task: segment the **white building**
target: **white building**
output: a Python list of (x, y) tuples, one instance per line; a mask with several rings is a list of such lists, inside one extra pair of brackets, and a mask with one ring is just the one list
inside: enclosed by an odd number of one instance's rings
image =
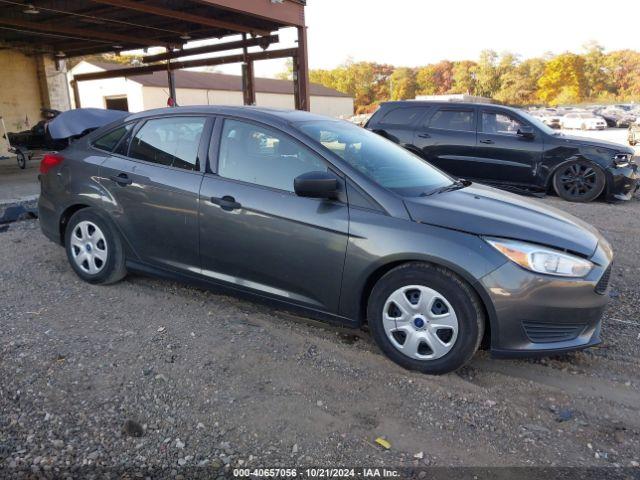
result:
[[(108, 108), (126, 110), (133, 112), (165, 107), (169, 96), (167, 72), (155, 72), (132, 77), (95, 80), (78, 82), (80, 102), (82, 107)], [(240, 76), (195, 71), (179, 70), (175, 72), (176, 98), (178, 105), (243, 105), (242, 80)], [(312, 112), (333, 117), (350, 117), (353, 113), (353, 98), (334, 89), (310, 83), (310, 107)], [(255, 78), (256, 102), (258, 106), (290, 109), (294, 109), (293, 82), (286, 80)], [(122, 65), (91, 61), (82, 61), (70, 70), (71, 75), (124, 68)]]

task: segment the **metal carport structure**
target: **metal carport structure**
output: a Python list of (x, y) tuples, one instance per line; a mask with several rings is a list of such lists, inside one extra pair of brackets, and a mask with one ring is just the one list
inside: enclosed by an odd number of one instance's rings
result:
[[(252, 104), (255, 100), (253, 73), (253, 62), (272, 58), (292, 58), (294, 67), (293, 76), (296, 109), (309, 110), (308, 68), (304, 0), (35, 0), (31, 2), (19, 0), (0, 0), (0, 48), (10, 48), (41, 55), (51, 56), (58, 60), (87, 55), (163, 46), (167, 52), (144, 57), (144, 66), (77, 76), (73, 82), (103, 78), (127, 76), (165, 69), (172, 80), (171, 72), (176, 69), (228, 63), (243, 63), (243, 84), (245, 104)], [(287, 27), (297, 28), (297, 47), (268, 51), (271, 45), (278, 42), (277, 31)], [(240, 34), (243, 40), (219, 43), (193, 49), (183, 49), (186, 43), (193, 40), (220, 39)], [(225, 51), (242, 48), (241, 54), (186, 60), (182, 57)], [(255, 47), (263, 49), (257, 52), (248, 50)], [(175, 87), (170, 79), (170, 86)]]

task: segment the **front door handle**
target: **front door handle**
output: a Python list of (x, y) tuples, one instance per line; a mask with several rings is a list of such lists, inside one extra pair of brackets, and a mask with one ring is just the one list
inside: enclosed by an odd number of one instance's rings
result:
[(488, 144), (494, 144), (495, 142), (493, 140), (489, 139), (484, 139), (479, 141), (481, 142), (479, 143)]
[(126, 173), (121, 173), (117, 175), (113, 175), (109, 177), (111, 180), (122, 186), (124, 186), (132, 184), (132, 180), (130, 179)]
[(424, 138), (426, 139), (431, 138), (430, 134), (426, 133), (421, 133), (417, 135), (420, 138)]
[(234, 197), (230, 196), (224, 196), (222, 197), (212, 197), (211, 202), (219, 206), (226, 211), (230, 211), (241, 208), (241, 204), (235, 201)]

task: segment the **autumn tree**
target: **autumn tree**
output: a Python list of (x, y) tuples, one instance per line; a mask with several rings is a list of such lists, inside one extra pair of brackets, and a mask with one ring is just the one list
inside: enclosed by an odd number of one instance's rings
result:
[(310, 81), (315, 82), (353, 96), (357, 114), (369, 111), (380, 102), (390, 98), (389, 79), (394, 70), (393, 66), (377, 64), (370, 62), (358, 62), (349, 61), (333, 70), (310, 70)]
[(520, 63), (509, 70), (501, 76), (501, 83), (500, 90), (495, 94), (494, 98), (500, 102), (513, 105), (530, 105), (538, 103), (539, 99), (537, 94), (538, 86), (538, 80), (542, 75), (545, 69), (545, 62), (539, 58), (533, 58)]
[(498, 62), (499, 58), (497, 53), (492, 50), (485, 50), (480, 53), (480, 58), (475, 69), (476, 87), (476, 94), (480, 96), (491, 98), (500, 89), (500, 70), (498, 66)]
[(448, 91), (450, 93), (459, 93), (472, 95), (476, 95), (476, 85), (477, 87), (476, 72), (477, 64), (472, 61), (459, 61), (454, 64), (453, 71), (453, 83), (451, 87)]
[[(517, 55), (508, 52), (499, 54), (491, 50), (483, 51), (478, 61), (444, 61), (415, 68), (400, 68), (373, 62), (354, 62), (350, 60), (333, 70), (311, 70), (310, 75), (311, 81), (336, 89), (354, 97), (357, 114), (373, 111), (379, 103), (392, 99), (406, 99), (421, 95), (438, 95), (448, 93), (460, 93), (490, 97), (505, 104), (524, 105), (543, 103), (555, 105), (578, 103), (589, 100), (618, 102), (640, 101), (640, 52), (625, 50), (606, 53), (600, 45), (592, 43), (586, 46), (583, 54), (565, 53), (557, 56), (550, 53), (522, 61)], [(283, 73), (282, 78), (288, 78), (289, 69)]]
[(607, 68), (606, 61), (606, 56), (604, 53), (604, 47), (594, 42), (591, 42), (585, 45), (586, 53), (583, 55), (584, 59), (584, 69), (586, 84), (585, 97), (591, 99), (596, 99), (611, 91), (614, 87), (611, 81), (610, 73)]
[(616, 95), (619, 100), (626, 101), (640, 101), (640, 52), (629, 50), (613, 51), (607, 55), (605, 61), (606, 67), (612, 78), (615, 86)]
[(417, 95), (433, 95), (444, 94), (450, 91), (453, 85), (454, 75), (454, 63), (445, 60), (435, 64), (433, 64), (418, 68), (416, 73)]
[(405, 67), (401, 67), (394, 70), (394, 71), (390, 78), (391, 92), (391, 100), (399, 100), (414, 99), (416, 95), (416, 75), (413, 69)]
[(552, 105), (578, 103), (585, 98), (585, 94), (587, 90), (587, 82), (585, 76), (585, 62), (584, 57), (571, 53), (565, 53), (555, 57), (547, 62), (545, 66), (544, 72), (538, 82), (538, 95), (542, 102)]

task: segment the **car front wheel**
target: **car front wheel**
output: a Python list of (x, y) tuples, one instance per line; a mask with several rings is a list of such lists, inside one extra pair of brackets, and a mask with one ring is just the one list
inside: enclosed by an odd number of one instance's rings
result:
[(85, 281), (94, 284), (110, 284), (119, 281), (126, 275), (125, 258), (122, 243), (118, 233), (109, 221), (102, 216), (95, 208), (85, 208), (75, 213), (70, 219), (65, 232), (65, 247), (70, 264), (78, 276)]
[(484, 313), (478, 296), (462, 279), (452, 272), (440, 267), (422, 263), (408, 263), (395, 268), (387, 273), (376, 283), (369, 298), (367, 314), (369, 326), (376, 343), (389, 358), (403, 367), (429, 374), (444, 374), (460, 368), (470, 360), (478, 348), (484, 332)]
[(589, 202), (595, 200), (603, 191), (606, 184), (606, 180), (604, 172), (598, 167), (587, 161), (579, 160), (568, 163), (559, 168), (555, 173), (553, 177), (553, 183), (554, 189), (558, 196), (565, 200), (573, 202)]

